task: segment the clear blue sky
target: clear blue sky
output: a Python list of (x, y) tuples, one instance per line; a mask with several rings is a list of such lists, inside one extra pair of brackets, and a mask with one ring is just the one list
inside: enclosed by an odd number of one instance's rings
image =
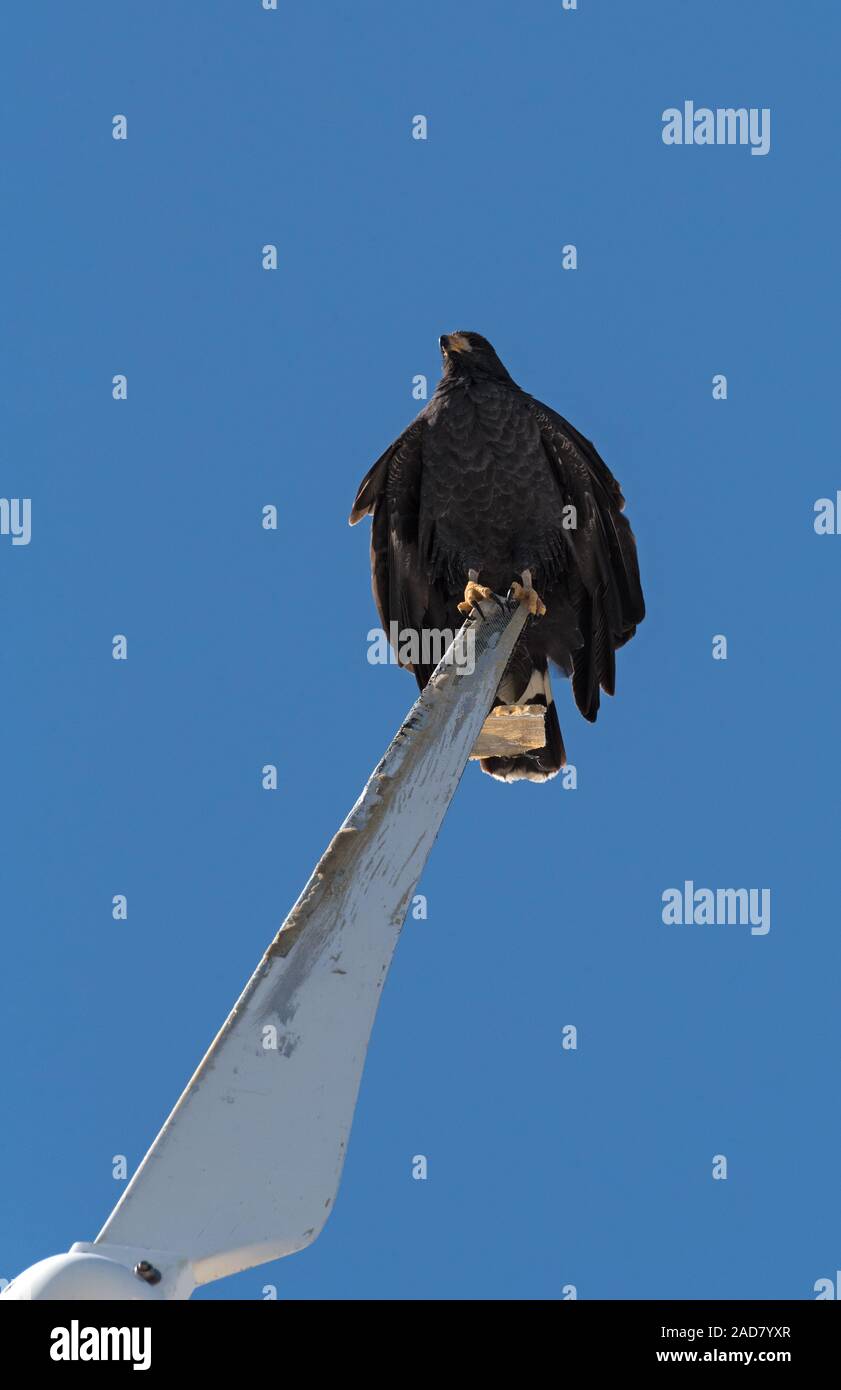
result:
[[(838, 1268), (838, 580), (841, 538), (814, 534), (813, 503), (841, 487), (837, 431), (838, 9), (822, 0), (581, 0), (575, 13), (554, 2), (286, 3), (266, 14), (259, 0), (18, 4), (4, 7), (5, 438), (0, 493), (33, 499), (31, 544), (0, 536), (3, 666), (0, 1275), (95, 1235), (123, 1188), (110, 1174), (114, 1153), (135, 1167), (415, 695), (410, 676), (368, 664), (368, 531), (345, 523), (359, 477), (415, 412), (412, 376), (438, 377), (438, 333), (473, 328), (492, 339), (515, 378), (591, 436), (623, 485), (639, 546), (650, 616), (618, 661), (618, 692), (592, 728), (576, 714), (565, 682), (555, 692), (579, 789), (501, 785), (469, 768), (422, 880), (430, 915), (405, 927), (377, 1019), (339, 1200), (322, 1237), (305, 1253), (208, 1288), (199, 1296), (256, 1298), (272, 1282), (282, 1297), (558, 1297), (572, 1283), (582, 1298), (813, 1297), (813, 1282)], [(699, 105), (771, 107), (771, 150), (664, 146), (661, 113), (690, 99)], [(682, 883), (772, 889), (772, 930), (662, 924), (661, 893)], [(280, 790), (261, 790), (260, 768), (278, 764)], [(128, 635), (129, 661), (111, 660), (113, 634)], [(113, 894), (128, 895), (128, 922), (111, 920)], [(263, 244), (278, 245), (278, 271), (260, 269)], [(259, 526), (265, 504), (279, 506), (277, 533)], [(128, 374), (128, 400), (111, 399), (114, 374)], [(428, 141), (411, 139), (413, 115), (428, 116)], [(566, 243), (578, 246), (579, 270), (561, 270)], [(416, 1153), (428, 1155), (428, 1181), (410, 1177)], [(128, 116), (128, 141), (110, 137), (116, 113)], [(712, 660), (713, 635), (728, 637), (728, 660)], [(728, 1157), (728, 1180), (712, 1181), (714, 1155)], [(578, 1051), (561, 1049), (566, 1024), (578, 1026)], [(728, 400), (712, 400), (715, 374), (727, 374)]]

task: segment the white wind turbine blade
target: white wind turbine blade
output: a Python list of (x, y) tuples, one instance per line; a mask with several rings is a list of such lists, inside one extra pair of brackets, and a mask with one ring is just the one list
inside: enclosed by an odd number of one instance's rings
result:
[[(94, 1243), (74, 1245), (74, 1252), (109, 1256), (126, 1267), (146, 1258), (161, 1275), (154, 1297), (188, 1297), (192, 1287), (300, 1250), (315, 1239), (334, 1205), (368, 1043), (385, 975), (413, 893), (527, 613), (523, 605), (483, 603), (484, 621), (468, 620), (392, 742), (266, 954)], [(470, 675), (458, 673), (475, 644), (475, 667)]]

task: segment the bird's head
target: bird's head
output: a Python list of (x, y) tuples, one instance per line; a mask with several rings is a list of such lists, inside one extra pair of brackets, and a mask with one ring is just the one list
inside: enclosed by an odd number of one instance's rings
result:
[(442, 335), (439, 339), (445, 375), (475, 378), (494, 378), (500, 380), (511, 380), (510, 376), (489, 341), (476, 332), (459, 331), (454, 333)]

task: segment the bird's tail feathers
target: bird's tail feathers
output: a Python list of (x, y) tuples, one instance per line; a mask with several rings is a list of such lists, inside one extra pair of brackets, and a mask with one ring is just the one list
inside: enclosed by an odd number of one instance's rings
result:
[(554, 777), (566, 763), (566, 755), (557, 713), (552, 692), (548, 666), (541, 670), (535, 667), (525, 691), (516, 701), (498, 699), (497, 703), (510, 703), (543, 705), (546, 709), (545, 721), (546, 743), (543, 747), (510, 757), (490, 757), (479, 760), (482, 771), (499, 780), (509, 782), (524, 780), (535, 782), (545, 782)]

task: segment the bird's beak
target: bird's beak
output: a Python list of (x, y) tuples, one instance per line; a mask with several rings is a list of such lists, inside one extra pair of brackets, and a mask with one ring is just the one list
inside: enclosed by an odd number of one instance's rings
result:
[(456, 333), (448, 335), (442, 335), (440, 342), (441, 350), (446, 353), (459, 352), (467, 352), (471, 351), (471, 346), (468, 340), (463, 334)]

